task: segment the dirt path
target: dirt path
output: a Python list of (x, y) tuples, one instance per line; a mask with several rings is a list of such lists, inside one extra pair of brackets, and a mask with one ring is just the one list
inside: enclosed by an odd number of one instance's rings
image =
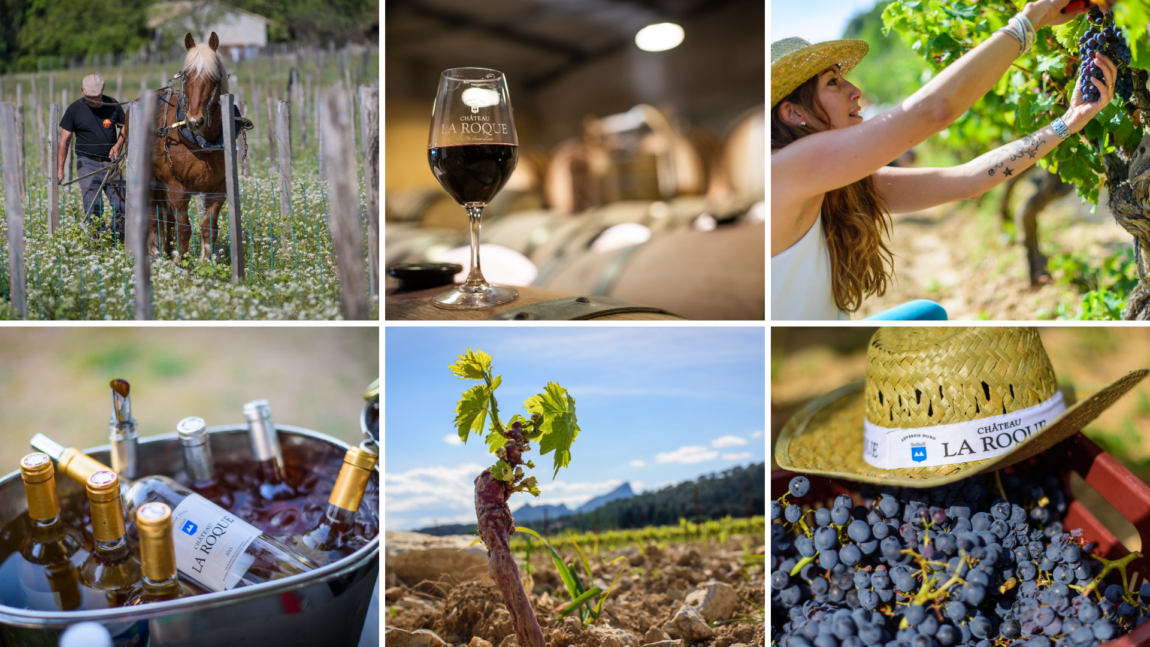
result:
[[(1012, 243), (1004, 233), (997, 212), (997, 199), (992, 195), (981, 212), (969, 201), (917, 213), (895, 216), (891, 248), (895, 255), (895, 281), (884, 296), (869, 298), (852, 318), (861, 319), (914, 299), (930, 299), (938, 302), (947, 310), (950, 320), (1026, 320), (1056, 318), (1060, 302), (1069, 316), (1076, 314), (1082, 295), (1072, 287), (1052, 281), (1034, 289), (1030, 287), (1025, 249), (1020, 240)], [(1100, 265), (1102, 259), (1131, 244), (1131, 238), (1115, 223), (1104, 202), (1093, 214), (1072, 194), (1056, 202), (1039, 216), (1040, 250), (1047, 255), (1070, 250), (1085, 252)], [(1016, 213), (1034, 188), (1028, 184), (1017, 188), (1015, 199)]]

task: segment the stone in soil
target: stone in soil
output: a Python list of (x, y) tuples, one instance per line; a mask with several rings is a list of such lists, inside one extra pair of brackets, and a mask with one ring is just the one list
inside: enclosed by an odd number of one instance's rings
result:
[(694, 607), (684, 605), (677, 611), (672, 619), (662, 628), (673, 637), (678, 637), (689, 643), (698, 642), (712, 638), (715, 630), (708, 626), (703, 618)]
[(738, 595), (730, 585), (722, 582), (712, 580), (701, 584), (698, 588), (687, 595), (684, 603), (696, 608), (706, 621), (723, 620), (729, 619), (734, 613), (737, 606), (740, 601)]

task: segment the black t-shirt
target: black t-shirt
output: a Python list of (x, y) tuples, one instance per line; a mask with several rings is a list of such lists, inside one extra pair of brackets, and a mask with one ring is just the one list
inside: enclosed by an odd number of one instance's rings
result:
[[(117, 126), (123, 126), (125, 119), (125, 113), (120, 105), (102, 105), (95, 107), (89, 106), (83, 97), (69, 105), (59, 124), (62, 129), (70, 131), (74, 134), (76, 155), (103, 162), (109, 160), (109, 154), (118, 137)], [(115, 101), (105, 95), (100, 100), (105, 103), (110, 103)]]

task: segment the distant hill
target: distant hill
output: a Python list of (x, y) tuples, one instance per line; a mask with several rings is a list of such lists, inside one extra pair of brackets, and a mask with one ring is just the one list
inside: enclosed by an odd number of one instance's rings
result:
[[(515, 524), (550, 534), (567, 528), (581, 532), (595, 529), (636, 528), (651, 525), (674, 525), (681, 517), (694, 521), (697, 513), (700, 520), (718, 519), (728, 515), (735, 517), (765, 515), (766, 483), (765, 462), (744, 467), (738, 467), (635, 496), (628, 482), (609, 493), (591, 500), (573, 512), (564, 506), (525, 506), (514, 514)], [(441, 535), (456, 534), (475, 534), (476, 524), (444, 525), (420, 529), (416, 532)], [(547, 508), (546, 528), (542, 511)], [(698, 494), (698, 505), (696, 509), (696, 487)]]
[(614, 490), (606, 494), (593, 498), (575, 510), (571, 510), (565, 504), (551, 505), (533, 505), (529, 503), (514, 512), (514, 517), (517, 523), (524, 522), (542, 522), (545, 518), (549, 520), (576, 514), (587, 514), (613, 501), (634, 497), (630, 484), (625, 482)]
[(545, 518), (554, 519), (558, 517), (570, 515), (572, 512), (565, 504), (553, 505), (541, 505), (535, 506), (530, 504), (526, 504), (513, 513), (516, 523), (531, 521), (537, 521), (542, 522)]
[(574, 511), (575, 513), (586, 514), (611, 502), (616, 500), (632, 498), (634, 494), (628, 481), (624, 483), (614, 490), (606, 494), (594, 498), (589, 501)]

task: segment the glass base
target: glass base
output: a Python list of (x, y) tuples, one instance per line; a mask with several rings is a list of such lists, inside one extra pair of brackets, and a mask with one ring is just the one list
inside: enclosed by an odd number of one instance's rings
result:
[(513, 301), (519, 297), (518, 292), (513, 287), (489, 285), (484, 289), (477, 291), (466, 291), (458, 287), (442, 292), (432, 298), (432, 304), (438, 308), (447, 309), (472, 309), (492, 307)]

